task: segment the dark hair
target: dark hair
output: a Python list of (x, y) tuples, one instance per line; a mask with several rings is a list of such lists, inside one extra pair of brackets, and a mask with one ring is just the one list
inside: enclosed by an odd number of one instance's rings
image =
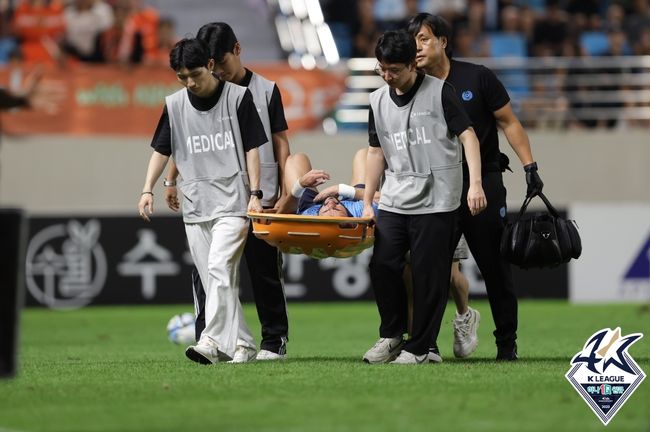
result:
[(380, 36), (375, 49), (375, 55), (378, 61), (392, 63), (401, 63), (409, 65), (415, 61), (416, 53), (416, 44), (414, 39), (410, 34), (402, 30), (397, 31), (388, 31)]
[(210, 55), (215, 61), (220, 62), (227, 53), (235, 51), (234, 50), (235, 45), (238, 41), (231, 27), (227, 23), (221, 22), (213, 22), (202, 26), (197, 33), (197, 38), (205, 42), (208, 46), (210, 51)]
[(451, 27), (448, 21), (440, 16), (433, 15), (428, 13), (419, 13), (410, 19), (407, 27), (409, 32), (414, 36), (416, 36), (422, 26), (427, 26), (431, 31), (435, 37), (439, 38), (444, 37), (447, 42), (445, 49), (445, 55), (451, 60), (453, 53), (451, 41), (452, 32)]
[(207, 66), (210, 59), (210, 56), (208, 48), (205, 43), (198, 39), (191, 38), (185, 38), (175, 44), (170, 53), (170, 66), (173, 70), (178, 71), (183, 68), (192, 69), (199, 67)]

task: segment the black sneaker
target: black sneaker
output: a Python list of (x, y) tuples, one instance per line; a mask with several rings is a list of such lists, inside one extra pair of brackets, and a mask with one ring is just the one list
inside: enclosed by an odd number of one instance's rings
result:
[(518, 359), (517, 350), (517, 344), (516, 343), (506, 346), (499, 346), (496, 358), (497, 361), (515, 361)]
[(437, 344), (435, 344), (429, 348), (428, 359), (429, 362), (437, 363), (441, 363), (443, 360), (440, 354)]

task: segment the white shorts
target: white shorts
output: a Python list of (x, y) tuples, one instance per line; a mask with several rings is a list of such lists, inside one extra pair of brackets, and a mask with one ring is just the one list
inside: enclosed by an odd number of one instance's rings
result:
[(468, 259), (469, 255), (469, 253), (468, 246), (464, 237), (464, 235), (462, 235), (454, 252), (453, 259), (454, 260)]

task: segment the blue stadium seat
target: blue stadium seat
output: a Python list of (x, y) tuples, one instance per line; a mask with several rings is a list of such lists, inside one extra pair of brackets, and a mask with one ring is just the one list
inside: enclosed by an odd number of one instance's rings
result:
[(507, 57), (511, 56), (518, 57), (525, 57), (528, 55), (527, 50), (526, 41), (523, 35), (516, 33), (492, 32), (488, 37), (490, 48), (490, 57)]
[(609, 50), (609, 41), (606, 33), (598, 31), (590, 31), (588, 32), (583, 32), (580, 36), (580, 43), (581, 47), (585, 50), (588, 55), (593, 56), (597, 56), (601, 55), (605, 53)]
[[(498, 32), (494, 32), (489, 34), (489, 52), (491, 57), (527, 57), (528, 53), (525, 38), (521, 34)], [(529, 78), (526, 72), (514, 70), (509, 70), (500, 72), (499, 76), (514, 101), (526, 96), (529, 92)]]

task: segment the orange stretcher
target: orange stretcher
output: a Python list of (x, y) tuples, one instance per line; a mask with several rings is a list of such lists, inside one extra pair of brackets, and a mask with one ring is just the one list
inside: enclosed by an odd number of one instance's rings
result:
[(251, 212), (247, 214), (253, 224), (253, 234), (257, 237), (278, 248), (284, 253), (297, 254), (304, 254), (317, 259), (321, 259), (329, 257), (346, 258), (357, 255), (364, 250), (373, 246), (374, 242), (374, 223), (372, 219), (348, 217), (308, 216), (289, 214), (259, 213)]

